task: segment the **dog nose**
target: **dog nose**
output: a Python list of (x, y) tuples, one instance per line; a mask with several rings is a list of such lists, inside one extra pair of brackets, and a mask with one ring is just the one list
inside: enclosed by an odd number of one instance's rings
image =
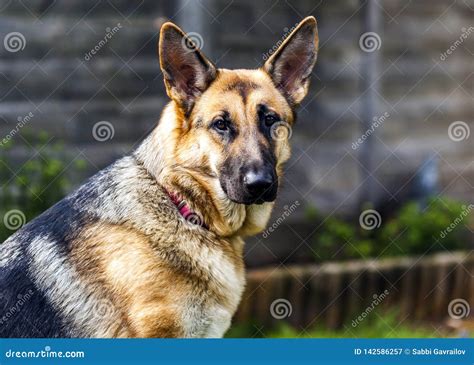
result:
[(267, 190), (271, 188), (271, 187), (274, 182), (273, 176), (272, 176), (271, 172), (264, 170), (255, 171), (251, 170), (244, 175), (244, 184), (247, 190), (251, 195), (255, 197), (259, 197), (264, 194)]

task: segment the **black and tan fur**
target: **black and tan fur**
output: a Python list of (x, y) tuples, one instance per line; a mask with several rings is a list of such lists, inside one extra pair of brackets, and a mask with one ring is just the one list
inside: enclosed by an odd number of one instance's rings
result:
[[(284, 162), (290, 157), (288, 138), (273, 138), (276, 122), (290, 128), (294, 122), (295, 108), (307, 93), (310, 74), (316, 59), (318, 38), (315, 18), (305, 18), (260, 70), (236, 70), (218, 69), (197, 49), (185, 47), (186, 35), (170, 22), (162, 26), (159, 45), (160, 63), (170, 101), (163, 111), (159, 124), (134, 152), (96, 174), (80, 188), (19, 230), (0, 246), (0, 337), (221, 337), (228, 328), (244, 288), (243, 237), (263, 231), (270, 216)], [(206, 227), (194, 224), (182, 217), (166, 192), (174, 192), (183, 197), (204, 222)]]

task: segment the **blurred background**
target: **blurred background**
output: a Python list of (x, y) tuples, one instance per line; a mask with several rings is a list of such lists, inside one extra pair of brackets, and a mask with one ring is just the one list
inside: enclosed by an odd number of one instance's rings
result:
[(156, 54), (157, 36), (162, 23), (169, 19), (181, 26), (204, 52), (221, 68), (253, 68), (260, 67), (302, 18), (313, 14), (319, 22), (320, 49), (310, 91), (299, 110), (298, 123), (291, 132), (293, 155), (287, 166), (277, 205), (266, 231), (248, 241), (245, 257), (248, 268), (248, 286), (228, 337), (306, 336), (327, 337), (422, 337), (473, 336), (472, 308), (474, 301), (474, 189), (473, 97), (474, 87), (474, 0), (434, 0), (404, 1), (393, 0), (273, 1), (225, 0), (130, 1), (54, 0), (0, 0), (0, 242), (71, 191), (88, 177), (130, 151), (153, 129), (167, 100)]

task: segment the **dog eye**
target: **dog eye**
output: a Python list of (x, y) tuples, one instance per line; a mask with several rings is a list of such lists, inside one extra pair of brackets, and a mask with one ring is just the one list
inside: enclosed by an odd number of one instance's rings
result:
[(213, 122), (213, 128), (219, 131), (223, 132), (228, 130), (228, 125), (226, 121), (222, 119), (217, 119), (217, 120)]
[(270, 114), (266, 114), (264, 120), (265, 125), (269, 127), (271, 126), (278, 121), (278, 118), (274, 115)]

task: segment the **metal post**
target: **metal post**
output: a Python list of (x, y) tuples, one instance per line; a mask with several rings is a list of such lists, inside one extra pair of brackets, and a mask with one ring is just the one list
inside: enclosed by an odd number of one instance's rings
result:
[[(378, 65), (381, 51), (380, 49), (372, 50), (366, 50), (362, 49), (362, 59), (361, 70), (362, 78), (361, 82), (362, 90), (364, 94), (361, 103), (361, 115), (362, 119), (361, 128), (363, 133), (370, 129), (377, 112), (377, 93), (379, 88), (379, 84), (376, 80), (378, 76)], [(361, 188), (360, 201), (360, 206), (366, 203), (375, 204), (375, 182), (372, 174), (374, 173), (374, 163), (376, 151), (375, 140), (375, 131), (361, 144), (359, 159), (362, 166), (361, 171), (361, 178), (365, 181)], [(363, 4), (362, 11), (362, 34), (366, 34), (371, 31), (380, 37), (380, 9), (375, 0), (362, 0)]]
[(191, 33), (190, 37), (198, 48), (202, 48), (207, 56), (212, 60), (212, 37), (210, 36), (209, 27), (212, 13), (212, 9), (207, 9), (213, 5), (213, 2), (209, 2), (198, 0), (180, 0), (176, 2), (177, 4), (177, 8), (176, 21), (181, 28), (186, 32)]

